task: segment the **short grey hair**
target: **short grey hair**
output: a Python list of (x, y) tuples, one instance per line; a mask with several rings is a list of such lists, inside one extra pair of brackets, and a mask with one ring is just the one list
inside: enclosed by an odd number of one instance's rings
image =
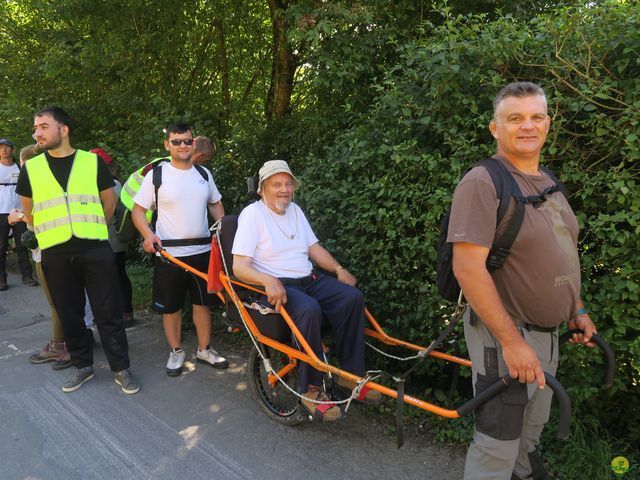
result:
[(196, 152), (204, 154), (209, 159), (215, 156), (217, 149), (215, 143), (205, 136), (197, 136), (194, 140), (194, 153)]
[(500, 90), (494, 99), (493, 104), (493, 118), (495, 119), (498, 106), (506, 97), (517, 97), (540, 96), (544, 97), (546, 102), (546, 95), (544, 89), (538, 85), (532, 82), (525, 81), (523, 82), (513, 82), (507, 85)]

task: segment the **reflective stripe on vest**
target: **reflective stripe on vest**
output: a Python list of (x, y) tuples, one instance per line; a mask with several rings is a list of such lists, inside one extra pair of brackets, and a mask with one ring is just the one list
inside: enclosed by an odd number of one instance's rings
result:
[[(134, 200), (133, 200), (140, 188), (144, 179), (142, 172), (151, 164), (157, 163), (161, 161), (169, 161), (169, 159), (165, 157), (161, 157), (153, 160), (130, 175), (120, 192), (120, 200), (125, 207), (130, 211), (133, 211)], [(151, 222), (153, 212), (149, 209), (146, 213), (147, 222)]]
[(30, 160), (26, 165), (33, 196), (33, 214), (34, 230), (40, 248), (45, 249), (66, 242), (73, 236), (84, 239), (101, 240), (108, 240), (108, 231), (97, 184), (98, 159), (97, 155), (77, 149), (67, 184), (67, 192), (64, 191), (53, 175), (44, 154), (39, 155)]

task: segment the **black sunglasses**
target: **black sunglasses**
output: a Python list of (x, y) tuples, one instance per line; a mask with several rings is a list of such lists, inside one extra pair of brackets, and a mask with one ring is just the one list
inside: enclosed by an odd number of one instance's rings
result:
[(169, 142), (174, 146), (180, 146), (181, 143), (183, 143), (187, 146), (191, 146), (194, 142), (194, 139), (173, 139)]

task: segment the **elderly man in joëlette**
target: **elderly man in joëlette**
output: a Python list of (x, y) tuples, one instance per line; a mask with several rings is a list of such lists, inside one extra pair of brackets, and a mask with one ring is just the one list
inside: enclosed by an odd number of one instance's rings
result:
[[(336, 336), (335, 348), (343, 369), (361, 376), (365, 374), (364, 335), (364, 300), (362, 292), (356, 288), (356, 278), (331, 255), (319, 242), (301, 208), (293, 202), (294, 191), (300, 187), (300, 182), (294, 175), (286, 162), (282, 160), (266, 161), (259, 172), (258, 192), (261, 199), (246, 207), (239, 216), (238, 227), (232, 250), (234, 274), (243, 281), (264, 286), (263, 302), (278, 311), (283, 305), (317, 356), (322, 357), (321, 331), (324, 322), (328, 322)], [(302, 406), (318, 420), (333, 421), (341, 417), (339, 406), (329, 403), (319, 404), (308, 400), (323, 401), (328, 400), (322, 389), (322, 373), (305, 363), (301, 363), (298, 370)], [(380, 402), (381, 393), (364, 387), (357, 400), (366, 403)], [(356, 383), (340, 378), (337, 383), (346, 388), (354, 388)], [(336, 278), (317, 272), (312, 262), (322, 269), (335, 274)]]

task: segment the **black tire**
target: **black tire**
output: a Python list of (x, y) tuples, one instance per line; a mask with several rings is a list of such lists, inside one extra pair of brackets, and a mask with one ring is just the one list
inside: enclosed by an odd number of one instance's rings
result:
[[(249, 356), (247, 367), (247, 373), (250, 386), (261, 408), (272, 420), (285, 425), (292, 426), (301, 423), (304, 419), (299, 402), (299, 398), (278, 381), (275, 386), (271, 387), (262, 359), (256, 347), (254, 345)], [(264, 346), (261, 346), (269, 357), (272, 367), (276, 372), (289, 363), (289, 358), (283, 352)], [(283, 379), (292, 390), (297, 391), (298, 383), (297, 373), (294, 369), (287, 375)]]

